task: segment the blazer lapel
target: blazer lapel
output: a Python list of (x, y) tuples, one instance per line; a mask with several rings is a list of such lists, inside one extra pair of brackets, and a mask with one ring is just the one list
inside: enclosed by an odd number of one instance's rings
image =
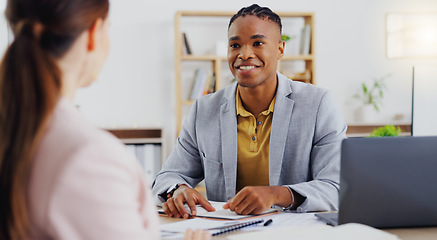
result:
[(271, 130), (269, 150), (269, 183), (272, 187), (279, 184), (280, 175), (281, 171), (282, 163), (287, 136), (289, 132), (289, 128), (294, 102), (289, 96), (292, 91), (290, 84), (290, 80), (281, 74), (277, 72), (278, 80), (278, 86), (275, 105), (273, 113), (272, 125)]
[(235, 195), (236, 187), (237, 163), (237, 123), (235, 105), (236, 83), (234, 88), (228, 88), (231, 90), (225, 94), (227, 98), (221, 106), (220, 111), (221, 111), (220, 118), (221, 144), (222, 142), (222, 156), (223, 172), (225, 180), (226, 194), (226, 199), (229, 199)]

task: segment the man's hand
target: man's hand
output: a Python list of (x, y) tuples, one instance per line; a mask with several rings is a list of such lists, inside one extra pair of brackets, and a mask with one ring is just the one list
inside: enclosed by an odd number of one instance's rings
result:
[(184, 206), (184, 203), (187, 203), (191, 211), (191, 215), (196, 215), (197, 213), (195, 204), (199, 204), (203, 207), (208, 211), (215, 211), (215, 208), (197, 191), (185, 185), (181, 185), (173, 194), (173, 196), (163, 203), (162, 207), (165, 213), (169, 216), (178, 218), (182, 217), (186, 219), (190, 216), (189, 215)]
[(291, 205), (292, 198), (290, 193), (287, 187), (279, 186), (249, 186), (245, 187), (227, 202), (222, 208), (228, 209), (242, 215), (256, 214), (260, 214), (269, 209), (272, 205), (287, 206)]

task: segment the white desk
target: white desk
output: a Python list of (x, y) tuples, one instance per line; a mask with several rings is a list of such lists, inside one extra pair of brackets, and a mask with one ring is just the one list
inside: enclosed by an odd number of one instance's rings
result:
[[(412, 228), (390, 229), (384, 229), (384, 231), (397, 235), (401, 240), (436, 240), (437, 238), (437, 227), (434, 227), (430, 228)], [(178, 219), (161, 216), (160, 217), (159, 216), (161, 225), (162, 224), (175, 222), (179, 221), (183, 221), (185, 219)], [(226, 237), (232, 234), (233, 235), (237, 234), (246, 233), (243, 231), (236, 231), (230, 233), (217, 236), (216, 236), (211, 239), (220, 240), (224, 240), (228, 238)]]

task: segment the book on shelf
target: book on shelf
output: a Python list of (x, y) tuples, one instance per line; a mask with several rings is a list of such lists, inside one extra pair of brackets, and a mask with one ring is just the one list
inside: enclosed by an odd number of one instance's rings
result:
[(184, 33), (186, 32), (182, 33), (183, 47), (182, 46), (183, 52), (183, 54), (187, 54), (188, 55), (192, 54), (192, 53), (187, 37), (186, 33)]
[(204, 87), (204, 90), (202, 95), (206, 95), (212, 93), (216, 92), (215, 91), (215, 74), (213, 73), (211, 74), (210, 74), (208, 78)]
[(192, 100), (194, 100), (203, 95), (204, 95), (205, 89), (205, 87), (208, 83), (208, 75), (205, 70), (204, 70), (200, 68), (196, 70), (192, 88), (191, 91), (189, 99)]
[(308, 55), (310, 54), (311, 32), (311, 26), (308, 24), (306, 24), (302, 29), (301, 37), (300, 50), (300, 54), (304, 55)]
[(207, 94), (212, 93), (216, 92), (215, 91), (216, 83), (216, 77), (215, 73), (213, 73), (211, 74), (209, 79), (210, 79), (208, 86), (207, 84), (207, 90), (208, 88)]

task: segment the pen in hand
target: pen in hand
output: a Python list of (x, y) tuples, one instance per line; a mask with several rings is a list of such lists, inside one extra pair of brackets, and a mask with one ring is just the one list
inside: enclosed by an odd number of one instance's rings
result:
[(271, 224), (273, 221), (272, 219), (268, 219), (263, 225), (263, 226), (267, 226)]

